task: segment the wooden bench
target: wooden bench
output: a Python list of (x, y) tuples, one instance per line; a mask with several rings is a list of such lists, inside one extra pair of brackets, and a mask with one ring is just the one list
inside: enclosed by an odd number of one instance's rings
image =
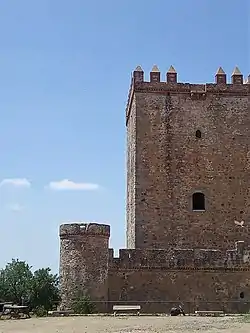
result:
[(195, 310), (195, 314), (201, 316), (219, 316), (224, 315), (224, 311), (217, 311), (219, 310), (211, 311), (201, 311), (197, 310), (196, 312)]
[(3, 311), (1, 316), (8, 316), (11, 318), (16, 319), (20, 319), (21, 317), (22, 314), (23, 316), (24, 314), (25, 318), (30, 318), (30, 316), (28, 306), (9, 305), (8, 305), (6, 303), (3, 308)]
[(117, 312), (121, 312), (125, 311), (123, 312), (128, 312), (128, 311), (132, 312), (136, 311), (136, 314), (139, 315), (140, 315), (141, 306), (139, 305), (115, 305), (113, 306), (114, 316), (116, 316)]

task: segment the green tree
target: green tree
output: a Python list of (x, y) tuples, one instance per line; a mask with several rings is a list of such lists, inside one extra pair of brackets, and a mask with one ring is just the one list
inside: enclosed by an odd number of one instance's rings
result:
[(5, 269), (1, 270), (0, 279), (0, 298), (6, 301), (11, 301), (17, 304), (22, 304), (23, 301), (29, 299), (31, 292), (31, 287), (32, 283), (33, 275), (31, 271), (31, 267), (23, 261), (12, 259), (12, 262), (6, 265)]
[(42, 309), (46, 312), (53, 309), (54, 306), (58, 304), (60, 300), (59, 293), (59, 280), (57, 275), (53, 275), (50, 268), (43, 268), (32, 273), (31, 268), (26, 262), (12, 259), (12, 262), (7, 264), (5, 268), (0, 271), (0, 299), (1, 299), (7, 302), (12, 302), (16, 304), (24, 304), (29, 306), (31, 310)]
[(59, 293), (59, 289), (58, 287), (59, 283), (59, 279), (57, 275), (53, 275), (50, 268), (44, 268), (38, 270), (34, 272), (32, 284), (32, 292), (30, 300), (31, 308), (35, 309), (39, 307), (43, 307), (47, 311), (52, 310), (54, 306), (58, 304), (60, 300)]

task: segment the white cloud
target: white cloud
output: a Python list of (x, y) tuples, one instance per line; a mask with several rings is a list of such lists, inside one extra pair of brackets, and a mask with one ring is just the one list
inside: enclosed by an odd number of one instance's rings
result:
[(30, 181), (29, 181), (25, 178), (6, 178), (8, 179), (3, 179), (0, 183), (0, 187), (3, 186), (7, 186), (24, 187), (30, 187), (31, 185)]
[(14, 212), (19, 212), (23, 210), (24, 208), (24, 207), (17, 203), (13, 203), (15, 204), (11, 204), (7, 206), (7, 209)]
[(71, 181), (67, 179), (63, 179), (65, 180), (57, 181), (53, 181), (49, 183), (48, 188), (50, 188), (52, 190), (75, 190), (85, 190), (87, 191), (92, 190), (96, 190), (100, 187), (99, 186), (98, 184), (88, 183), (78, 183)]

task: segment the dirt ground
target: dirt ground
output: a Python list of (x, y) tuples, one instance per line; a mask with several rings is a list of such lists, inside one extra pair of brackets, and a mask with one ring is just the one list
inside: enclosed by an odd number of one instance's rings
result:
[(23, 320), (0, 320), (0, 333), (97, 333), (101, 332), (112, 333), (160, 333), (164, 332), (171, 333), (177, 332), (188, 333), (192, 332), (213, 333), (223, 332), (230, 333), (250, 333), (250, 320), (249, 323), (244, 322), (243, 317), (221, 317), (217, 318), (201, 317), (143, 317), (102, 317), (92, 316), (90, 317), (73, 317), (51, 318), (35, 318)]

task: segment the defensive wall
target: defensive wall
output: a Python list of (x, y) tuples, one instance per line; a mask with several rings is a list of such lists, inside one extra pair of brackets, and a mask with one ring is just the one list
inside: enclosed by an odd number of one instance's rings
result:
[(134, 250), (120, 249), (118, 258), (114, 258), (112, 249), (109, 250), (109, 300), (114, 302), (108, 305), (111, 311), (111, 305), (117, 302), (118, 300), (126, 302), (136, 302), (141, 304), (145, 312), (162, 312), (166, 311), (166, 303), (171, 302), (177, 304), (182, 301), (187, 310), (192, 312), (198, 309), (208, 310), (223, 309), (228, 312), (244, 312), (249, 310), (250, 292), (249, 293), (250, 278), (249, 274), (250, 264), (250, 249), (242, 242), (236, 242), (236, 246), (235, 250), (224, 251), (209, 249), (180, 249), (158, 250)]
[(161, 268), (168, 269), (215, 269), (213, 270), (220, 269), (228, 270), (238, 267), (244, 268), (249, 266), (250, 260), (250, 248), (246, 248), (244, 242), (240, 241), (236, 242), (236, 246), (235, 250), (228, 250), (224, 252), (216, 249), (176, 249), (152, 250), (142, 249), (144, 250), (136, 249), (119, 249), (119, 257), (114, 257), (113, 249), (109, 249), (109, 269), (138, 269), (142, 268), (157, 269)]
[(113, 303), (136, 303), (141, 304), (144, 312), (166, 312), (166, 302), (183, 302), (186, 307), (188, 303), (192, 303), (192, 308), (212, 309), (224, 307), (227, 312), (239, 312), (245, 307), (249, 308), (250, 294), (249, 290), (250, 282), (250, 248), (244, 242), (238, 241), (234, 250), (223, 251), (210, 249), (167, 249), (161, 250), (119, 249), (119, 257), (114, 257), (114, 250), (109, 248), (110, 227), (106, 225), (80, 223), (82, 224), (67, 224), (60, 227), (61, 248), (60, 259), (60, 280), (62, 299), (61, 309), (70, 308), (74, 299), (83, 294), (89, 295), (99, 311), (111, 311)]

